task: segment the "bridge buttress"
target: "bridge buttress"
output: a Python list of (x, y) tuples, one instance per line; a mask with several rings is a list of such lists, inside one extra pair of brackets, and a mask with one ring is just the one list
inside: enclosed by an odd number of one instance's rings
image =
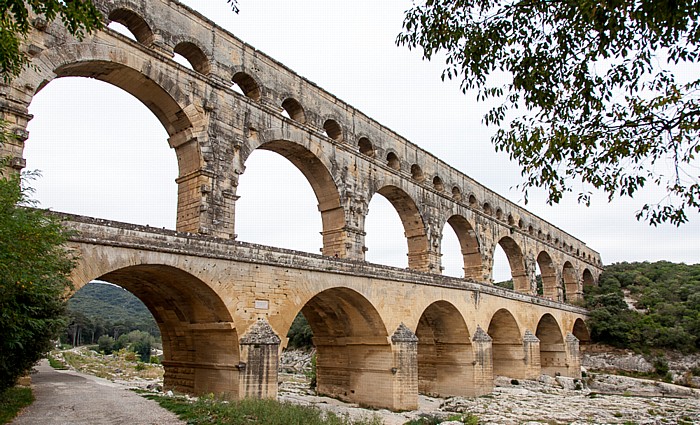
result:
[(280, 339), (266, 320), (261, 318), (256, 322), (240, 340), (240, 346), (241, 360), (239, 366), (241, 370), (240, 379), (240, 398), (274, 399), (277, 395), (278, 379), (279, 351)]

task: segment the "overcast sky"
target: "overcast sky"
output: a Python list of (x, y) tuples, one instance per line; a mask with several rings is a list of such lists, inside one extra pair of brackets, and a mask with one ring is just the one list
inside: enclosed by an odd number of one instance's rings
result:
[[(462, 94), (457, 82), (441, 82), (442, 61), (422, 62), (420, 53), (393, 44), (410, 1), (400, 0), (337, 2), (318, 0), (296, 2), (240, 0), (241, 14), (232, 13), (224, 0), (190, 0), (184, 2), (245, 41), (491, 189), (522, 205), (523, 194), (513, 187), (522, 181), (519, 167), (504, 154), (495, 152), (489, 140), (494, 130), (480, 124), (488, 106), (476, 102), (474, 93)], [(174, 151), (168, 148), (166, 133), (153, 114), (132, 96), (105, 83), (81, 78), (63, 78), (50, 83), (35, 98), (29, 110), (35, 117), (29, 125), (30, 137), (24, 150), (28, 169), (40, 169), (44, 176), (33, 183), (40, 206), (60, 211), (168, 228), (175, 227), (176, 185), (177, 167)], [(608, 203), (605, 196), (597, 193), (590, 208), (577, 204), (575, 193), (555, 207), (545, 205), (543, 192), (531, 193), (527, 209), (578, 238), (600, 253), (604, 262), (665, 260), (697, 264), (700, 253), (700, 215), (690, 211), (690, 222), (678, 228), (666, 224), (655, 228), (636, 220), (634, 215), (644, 202), (659, 202), (664, 191), (651, 189), (635, 194), (635, 199), (622, 199)], [(255, 152), (248, 161), (239, 186), (236, 220), (237, 239), (319, 253), (321, 222), (312, 190), (303, 177), (286, 159), (269, 152)], [(372, 199), (367, 224), (368, 261), (406, 267), (406, 245), (398, 215), (380, 195)], [(452, 231), (444, 231), (443, 261), (447, 274), (461, 276), (461, 261), (456, 237)], [(496, 279), (507, 278), (510, 271), (501, 253), (496, 261)]]

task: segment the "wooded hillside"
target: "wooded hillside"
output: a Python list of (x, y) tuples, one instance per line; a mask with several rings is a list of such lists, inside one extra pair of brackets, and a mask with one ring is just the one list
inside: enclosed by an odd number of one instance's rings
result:
[(599, 342), (623, 348), (630, 348), (645, 351), (652, 349), (676, 349), (686, 353), (700, 351), (700, 264), (692, 265), (678, 264), (661, 261), (653, 263), (619, 263), (606, 266), (598, 287), (589, 288), (585, 294), (586, 306), (592, 311), (589, 325), (594, 342)]

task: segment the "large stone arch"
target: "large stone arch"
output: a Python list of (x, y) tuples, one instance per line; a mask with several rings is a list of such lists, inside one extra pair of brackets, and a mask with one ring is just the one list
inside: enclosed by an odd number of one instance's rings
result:
[(255, 149), (265, 150), (275, 152), (288, 160), (304, 175), (315, 194), (318, 204), (318, 209), (321, 213), (323, 246), (322, 251), (323, 255), (343, 257), (347, 256), (345, 241), (346, 221), (344, 209), (341, 204), (339, 184), (331, 173), (332, 165), (328, 163), (322, 152), (319, 156), (315, 152), (321, 152), (309, 144), (308, 139), (303, 139), (300, 132), (289, 129), (273, 129), (261, 133), (256, 143), (249, 144), (246, 151), (241, 153), (240, 161), (243, 164)]
[(580, 285), (576, 270), (571, 262), (567, 261), (562, 265), (562, 279), (566, 297), (566, 301), (570, 302), (580, 300), (580, 290), (579, 285)]
[(568, 375), (568, 365), (567, 356), (564, 338), (560, 327), (556, 320), (551, 314), (547, 313), (542, 316), (539, 321), (537, 326), (535, 335), (539, 339), (541, 372), (548, 375), (553, 376), (560, 374)]
[(418, 340), (418, 387), (420, 393), (444, 396), (465, 396), (474, 395), (476, 391), (474, 383), (474, 355), (469, 331), (462, 315), (454, 305), (447, 301), (435, 301), (423, 311), (417, 326), (416, 333)]
[(464, 263), (464, 278), (473, 281), (483, 281), (483, 265), (480, 244), (474, 226), (465, 218), (461, 215), (455, 214), (450, 217), (446, 220), (445, 225), (450, 225), (457, 236), (459, 242)]
[[(514, 239), (508, 236), (504, 236), (498, 240), (498, 243), (506, 254), (510, 267), (514, 290), (524, 293), (531, 294), (532, 290), (531, 283), (528, 277), (525, 265), (525, 260), (522, 249)], [(491, 254), (492, 262), (494, 257), (494, 251)], [(493, 270), (493, 263), (491, 266), (491, 270)], [(495, 252), (495, 245), (493, 249)]]
[(147, 307), (157, 322), (161, 332), (164, 354), (164, 387), (188, 394), (202, 394), (213, 393), (235, 399), (239, 397), (239, 373), (238, 366), (240, 359), (238, 334), (229, 311), (220, 296), (202, 280), (186, 271), (167, 264), (143, 263), (113, 267), (109, 270), (105, 270), (104, 264), (86, 264), (80, 269), (83, 273), (73, 273), (73, 280), (76, 290), (95, 279), (119, 285), (137, 296)]
[(414, 199), (406, 192), (397, 186), (391, 184), (387, 184), (379, 188), (372, 196), (379, 194), (385, 197), (393, 206), (401, 219), (407, 243), (408, 253), (408, 268), (415, 270), (429, 272), (435, 265), (431, 264), (429, 242), (426, 227), (418, 207)]
[(493, 367), (493, 376), (499, 375), (522, 379), (526, 377), (525, 353), (523, 346), (522, 332), (515, 318), (511, 312), (506, 309), (500, 309), (495, 312), (490, 321), (487, 333), (492, 339)]
[(385, 407), (394, 405), (392, 376), (393, 356), (388, 332), (382, 319), (375, 307), (361, 293), (349, 288), (337, 287), (322, 291), (309, 299), (301, 309), (313, 332), (313, 341), (317, 351), (317, 389), (319, 393), (346, 400), (367, 405)]
[(584, 293), (588, 288), (589, 288), (595, 285), (596, 285), (595, 277), (594, 276), (590, 269), (586, 268), (583, 270), (582, 277), (582, 284)]
[(577, 318), (574, 323), (573, 327), (571, 330), (571, 334), (577, 338), (582, 346), (584, 347), (591, 342), (590, 332), (585, 322), (581, 318)]
[(562, 298), (561, 289), (555, 265), (550, 255), (545, 251), (541, 251), (538, 255), (536, 259), (538, 265), (541, 273), (543, 296), (551, 300), (560, 301)]
[(155, 68), (149, 60), (128, 50), (100, 43), (72, 43), (43, 52), (37, 59), (34, 67), (27, 68), (19, 79), (25, 89), (23, 100), (25, 109), (35, 94), (56, 78), (69, 77), (81, 77), (97, 79), (126, 91), (144, 104), (162, 124), (169, 136), (168, 143), (175, 151), (178, 167), (178, 196), (177, 231), (199, 232), (202, 225), (200, 221), (200, 207), (203, 201), (201, 193), (196, 193), (197, 188), (212, 186), (210, 176), (203, 172), (206, 162), (202, 152), (209, 149), (205, 130), (206, 124), (200, 110), (191, 103), (189, 96), (170, 78), (166, 70)]

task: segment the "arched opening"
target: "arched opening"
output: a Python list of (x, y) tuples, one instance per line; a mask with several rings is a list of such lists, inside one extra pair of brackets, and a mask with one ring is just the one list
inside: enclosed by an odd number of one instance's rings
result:
[(551, 376), (562, 375), (568, 376), (567, 355), (561, 330), (558, 324), (552, 315), (547, 312), (539, 321), (536, 332), (536, 336), (540, 342), (540, 353), (541, 373), (546, 374)]
[[(146, 46), (151, 46), (154, 40), (154, 35), (152, 30), (143, 18), (134, 12), (126, 9), (115, 9), (109, 13), (108, 20), (111, 21), (108, 27), (128, 37), (133, 39)], [(117, 23), (122, 27), (113, 26), (112, 23)], [(124, 32), (123, 29), (126, 29), (128, 33)]]
[(490, 322), (487, 333), (492, 339), (493, 371), (494, 376), (498, 375), (514, 378), (523, 378), (525, 374), (525, 360), (523, 344), (521, 336), (521, 332), (513, 315), (507, 309), (500, 309), (495, 313)]
[(212, 393), (232, 398), (238, 398), (239, 379), (237, 366), (239, 362), (238, 336), (227, 308), (219, 296), (201, 280), (182, 270), (169, 266), (157, 264), (143, 264), (116, 269), (98, 277), (99, 281), (111, 283), (125, 289), (138, 298), (148, 309), (158, 326), (162, 337), (164, 376), (164, 388), (183, 393), (198, 395)]
[(486, 215), (492, 215), (492, 209), (491, 205), (487, 202), (483, 204), (483, 210)]
[(496, 244), (492, 258), (492, 264), (491, 283), (497, 286), (512, 290), (514, 289), (511, 271), (508, 261), (508, 257), (500, 244)]
[(473, 364), (474, 358), (469, 331), (460, 312), (451, 304), (445, 301), (439, 301), (428, 306), (421, 316), (415, 333), (418, 338), (418, 388), (420, 393), (441, 397), (454, 396), (466, 396), (474, 394), (474, 368)]
[(408, 268), (408, 258), (405, 251), (405, 238), (403, 225), (400, 216), (390, 201), (383, 196), (373, 196), (369, 204), (367, 214), (365, 218), (365, 243), (366, 249), (365, 258), (367, 262), (402, 268)]
[[(241, 240), (317, 253), (320, 244), (323, 255), (344, 257), (346, 253), (343, 234), (345, 220), (337, 188), (331, 175), (319, 158), (302, 146), (289, 141), (277, 140), (263, 144), (246, 159), (246, 171), (240, 176), (237, 194), (241, 197), (237, 203), (236, 231)], [(320, 226), (316, 218), (319, 210), (321, 214)], [(259, 151), (271, 151), (272, 155)]]
[(403, 233), (408, 249), (408, 268), (415, 270), (437, 272), (437, 270), (432, 269), (436, 266), (430, 263), (430, 259), (428, 255), (428, 242), (425, 227), (422, 218), (414, 201), (407, 193), (395, 186), (385, 186), (375, 192), (387, 199), (398, 214), (403, 227)]
[[(538, 294), (543, 296), (551, 300), (561, 301), (562, 297), (560, 291), (560, 285), (558, 284), (555, 265), (547, 252), (543, 251), (539, 253), (536, 262), (541, 282), (538, 287)], [(539, 286), (541, 286), (541, 293), (539, 287)]]
[(569, 302), (577, 301), (578, 287), (578, 280), (575, 269), (571, 263), (568, 261), (564, 263), (562, 273), (563, 285), (565, 293), (565, 300)]
[(211, 67), (209, 60), (204, 52), (195, 44), (191, 42), (182, 42), (177, 44), (173, 50), (174, 53), (179, 55), (186, 59), (189, 63), (192, 69), (203, 75), (208, 75), (210, 71)]
[(413, 179), (418, 182), (422, 182), (425, 178), (425, 177), (421, 168), (418, 164), (412, 164), (411, 169), (411, 174)]
[(321, 292), (308, 301), (301, 310), (313, 333), (313, 342), (317, 351), (317, 361), (316, 368), (318, 393), (345, 400), (370, 406), (387, 407), (394, 405), (392, 391), (387, 391), (385, 384), (391, 380), (391, 370), (393, 363), (392, 349), (388, 341), (387, 331), (380, 316), (372, 304), (363, 296), (355, 291), (347, 288), (333, 288)]
[(305, 113), (300, 103), (296, 100), (292, 98), (288, 98), (282, 102), (282, 106), (283, 110), (289, 118), (302, 124), (306, 122)]
[(444, 184), (442, 180), (439, 176), (435, 176), (433, 179), (433, 185), (434, 189), (441, 192), (445, 190)]
[(475, 208), (478, 206), (478, 201), (475, 196), (476, 195), (470, 194), (468, 198), (468, 200), (470, 207)]
[(369, 139), (365, 137), (363, 137), (359, 139), (358, 144), (360, 153), (367, 156), (371, 158), (375, 158), (375, 151), (373, 146)]
[[(175, 101), (150, 79), (133, 70), (114, 63), (86, 62), (56, 69), (56, 73), (67, 78), (58, 78), (45, 85), (34, 97), (28, 109), (34, 118), (28, 125), (30, 136), (25, 145), (24, 153), (28, 169), (39, 169), (43, 176), (31, 183), (41, 207), (81, 215), (171, 229), (176, 228), (178, 199), (177, 177), (198, 165), (197, 155), (177, 155), (168, 146), (168, 136), (184, 130), (190, 125)], [(188, 230), (185, 223), (178, 222), (177, 230)], [(70, 76), (94, 75), (101, 80)], [(175, 148), (184, 151), (192, 147)]]
[(582, 277), (583, 289), (585, 291), (591, 287), (595, 285), (595, 280), (591, 271), (587, 268), (585, 269), (584, 269)]
[(107, 28), (112, 30), (130, 39), (130, 40), (138, 42), (135, 35), (124, 25), (118, 22), (114, 21), (108, 24)]
[(508, 219), (507, 219), (509, 227), (510, 226), (514, 226), (515, 224), (515, 220), (512, 214), (508, 214)]
[(240, 91), (240, 93), (249, 98), (256, 101), (260, 101), (261, 97), (261, 90), (258, 84), (251, 76), (244, 72), (238, 72), (233, 75), (232, 80), (234, 87), (231, 88), (236, 91)]
[(513, 284), (513, 289), (519, 292), (531, 294), (532, 290), (525, 268), (524, 258), (521, 250), (517, 243), (511, 238), (506, 236), (499, 240), (498, 244), (503, 250), (507, 258), (507, 262), (510, 267), (510, 273)]
[[(443, 229), (443, 236), (441, 250), (446, 275), (458, 277), (463, 277), (468, 280), (480, 282), (483, 281), (483, 268), (479, 246), (475, 231), (469, 222), (463, 216), (455, 215), (448, 219), (446, 223), (450, 226), (453, 232), (446, 231), (446, 225)], [(451, 234), (455, 235), (454, 239)]]
[(573, 326), (572, 333), (579, 341), (579, 346), (583, 351), (591, 341), (590, 333), (584, 321), (580, 318), (575, 321)]
[(452, 196), (454, 201), (460, 202), (462, 199), (462, 195), (461, 191), (458, 186), (453, 186), (452, 191)]
[(401, 167), (400, 161), (397, 155), (390, 151), (387, 155), (386, 159), (387, 161), (387, 165), (391, 168), (397, 171), (400, 171)]
[(496, 219), (499, 219), (497, 220), (502, 221), (503, 219), (503, 210), (502, 212), (501, 208), (497, 208), (496, 213)]
[(343, 133), (342, 129), (340, 125), (336, 120), (329, 119), (324, 122), (323, 127), (325, 132), (328, 137), (338, 142), (343, 142)]

